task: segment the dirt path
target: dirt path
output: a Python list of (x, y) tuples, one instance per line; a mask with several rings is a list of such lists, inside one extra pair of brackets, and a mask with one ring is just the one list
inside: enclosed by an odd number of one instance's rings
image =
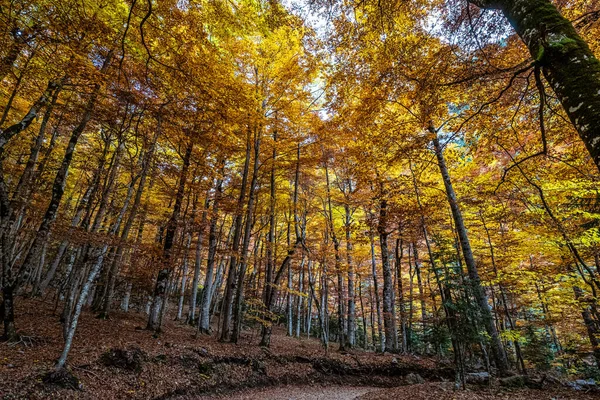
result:
[(367, 393), (375, 392), (381, 390), (381, 388), (371, 387), (335, 386), (283, 386), (277, 387), (258, 389), (250, 389), (217, 397), (199, 397), (199, 399), (209, 400), (210, 399), (247, 400), (257, 400), (261, 399), (278, 400), (346, 400), (355, 399)]

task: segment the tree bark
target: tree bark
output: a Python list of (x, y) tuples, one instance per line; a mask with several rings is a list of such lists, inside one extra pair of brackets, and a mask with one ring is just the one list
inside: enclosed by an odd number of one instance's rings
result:
[[(380, 351), (383, 353), (386, 349), (386, 344), (385, 335), (383, 331), (383, 324), (381, 312), (381, 302), (379, 292), (379, 287), (377, 273), (375, 254), (375, 245), (373, 235), (373, 233), (370, 234), (371, 254), (371, 258), (372, 274), (374, 295), (377, 314), (377, 322), (379, 339)], [(375, 345), (375, 341), (373, 344)]]
[[(98, 82), (94, 87), (85, 107), (83, 116), (79, 123), (72, 132), (63, 160), (54, 180), (51, 199), (41, 223), (38, 228), (32, 244), (25, 258), (17, 276), (16, 286), (27, 280), (39, 257), (41, 251), (48, 239), (50, 229), (55, 221), (58, 209), (64, 193), (68, 173), (77, 143), (92, 117), (98, 96), (99, 96), (101, 86)], [(111, 50), (106, 57), (100, 71), (103, 75), (109, 67), (113, 54)]]
[(532, 57), (541, 68), (544, 75), (557, 96), (570, 120), (578, 132), (596, 166), (600, 171), (600, 63), (587, 44), (577, 32), (571, 22), (562, 15), (550, 0), (470, 0), (470, 2), (480, 7), (501, 10), (529, 50)]
[[(348, 268), (347, 287), (348, 295), (347, 312), (347, 333), (348, 337), (347, 344), (351, 348), (355, 346), (356, 342), (356, 308), (354, 275), (355, 277), (354, 265), (352, 256), (353, 248), (351, 239), (352, 221), (352, 215), (348, 198), (347, 197), (344, 205), (345, 213), (345, 230), (346, 252)], [(352, 192), (352, 188), (350, 179), (348, 179), (348, 197)]]
[(398, 297), (397, 301), (399, 306), (400, 320), (400, 329), (402, 336), (402, 341), (400, 351), (405, 352), (407, 351), (407, 338), (406, 317), (406, 313), (405, 309), (403, 289), (402, 274), (402, 266), (401, 262), (403, 257), (403, 250), (402, 241), (399, 237), (397, 240), (396, 238), (395, 253), (396, 281), (397, 285)]
[(161, 315), (166, 303), (168, 285), (171, 273), (171, 255), (183, 200), (190, 161), (193, 148), (193, 143), (191, 140), (187, 145), (185, 153), (183, 157), (183, 163), (179, 178), (179, 183), (171, 216), (166, 229), (165, 238), (161, 263), (162, 268), (157, 277), (153, 297), (152, 309), (149, 315), (147, 329), (152, 330), (156, 333), (160, 332), (162, 320)]
[(240, 335), (243, 322), (243, 310), (244, 282), (248, 265), (248, 252), (250, 244), (251, 234), (251, 229), (254, 223), (254, 212), (256, 197), (256, 190), (258, 178), (259, 161), (261, 137), (262, 132), (259, 128), (255, 134), (254, 147), (254, 158), (251, 183), (249, 188), (246, 218), (246, 223), (244, 233), (240, 259), (241, 263), (239, 272), (237, 278), (233, 315), (234, 321), (231, 341), (237, 343)]
[(223, 190), (223, 176), (225, 161), (221, 160), (221, 175), (216, 179), (215, 192), (211, 214), (208, 243), (207, 267), (205, 277), (200, 306), (198, 328), (198, 332), (210, 334), (210, 310), (212, 295), (214, 291), (213, 286), (214, 267), (218, 241), (217, 222), (219, 218), (219, 205)]
[(380, 201), (378, 230), (380, 241), (381, 258), (384, 282), (383, 289), (383, 315), (385, 331), (385, 351), (391, 352), (396, 351), (394, 346), (396, 331), (396, 325), (393, 317), (394, 297), (394, 292), (392, 274), (389, 260), (387, 222), (387, 200), (383, 199)]
[(198, 295), (198, 288), (202, 259), (202, 252), (203, 248), (202, 245), (209, 206), (209, 199), (208, 194), (204, 203), (204, 208), (198, 230), (198, 234), (196, 243), (195, 260), (194, 273), (192, 281), (192, 291), (190, 299), (188, 322), (193, 326), (196, 322), (196, 306)]
[(277, 156), (277, 130), (273, 130), (273, 143), (272, 162), (270, 174), (270, 190), (269, 213), (269, 229), (266, 242), (266, 260), (265, 283), (263, 291), (263, 302), (267, 317), (266, 317), (262, 327), (260, 346), (269, 347), (270, 343), (271, 330), (270, 309), (271, 294), (274, 289), (272, 286), (274, 267), (276, 216), (275, 217), (276, 199), (276, 179), (275, 172)]
[(473, 291), (484, 326), (490, 338), (491, 346), (493, 355), (499, 374), (504, 376), (508, 371), (508, 364), (502, 343), (495, 325), (487, 296), (481, 282), (463, 218), (445, 161), (440, 143), (435, 129), (431, 126), (429, 130), (434, 135), (433, 139), (434, 149), (444, 184), (448, 200), (452, 213), (469, 277), (471, 287)]
[(233, 308), (233, 301), (236, 288), (238, 263), (239, 259), (239, 247), (242, 234), (243, 216), (243, 210), (248, 178), (252, 144), (251, 143), (251, 133), (249, 128), (246, 140), (246, 150), (242, 178), (234, 220), (234, 230), (232, 247), (227, 274), (227, 278), (223, 300), (223, 313), (221, 322), (222, 324), (220, 338), (221, 341), (229, 341), (231, 338), (231, 319)]
[(327, 195), (327, 207), (328, 224), (329, 230), (334, 247), (335, 265), (335, 269), (337, 277), (338, 309), (339, 349), (340, 351), (344, 351), (346, 347), (347, 337), (347, 326), (345, 322), (345, 302), (346, 302), (341, 264), (340, 247), (339, 241), (336, 234), (333, 220), (332, 205), (330, 189), (330, 181), (328, 167), (328, 159), (325, 162), (326, 187)]

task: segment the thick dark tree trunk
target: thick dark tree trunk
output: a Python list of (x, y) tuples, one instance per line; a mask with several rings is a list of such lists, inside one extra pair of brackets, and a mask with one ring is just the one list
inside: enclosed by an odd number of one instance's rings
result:
[(30, 190), (30, 184), (34, 174), (34, 169), (37, 163), (40, 151), (44, 142), (46, 130), (48, 123), (52, 114), (65, 79), (63, 79), (57, 86), (52, 95), (51, 100), (47, 107), (41, 122), (38, 135), (32, 145), (29, 157), (12, 197), (13, 206), (11, 206), (11, 211), (18, 216), (21, 214), (27, 203), (25, 194)]
[(577, 32), (571, 22), (560, 13), (550, 0), (469, 0), (474, 4), (481, 7), (501, 10), (528, 48), (532, 57), (541, 67), (544, 75), (560, 101), (566, 113), (578, 132), (596, 165), (600, 170), (600, 62), (592, 52), (587, 44)]
[(47, 105), (56, 89), (59, 85), (59, 83), (55, 81), (50, 81), (45, 90), (38, 100), (34, 103), (23, 118), (18, 122), (4, 129), (0, 129), (0, 150), (3, 150), (4, 146), (8, 143), (11, 138), (25, 130), (33, 121), (38, 115), (41, 109)]
[(14, 292), (11, 286), (7, 286), (3, 288), (3, 300), (0, 306), (0, 315), (3, 320), (4, 330), (3, 339), (10, 341), (15, 340), (17, 336), (16, 331), (14, 319)]
[[(597, 365), (600, 369), (600, 342), (598, 338), (600, 331), (597, 326), (597, 322), (593, 318), (588, 304), (580, 304), (581, 309), (581, 314), (585, 324), (592, 349), (593, 354)], [(583, 297), (583, 291), (579, 287), (575, 286), (573, 289), (576, 301), (580, 301), (581, 297)], [(581, 303), (585, 303), (582, 300)]]

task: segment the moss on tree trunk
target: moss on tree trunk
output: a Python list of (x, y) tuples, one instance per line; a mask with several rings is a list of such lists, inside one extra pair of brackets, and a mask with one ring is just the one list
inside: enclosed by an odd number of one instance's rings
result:
[(484, 8), (500, 9), (509, 21), (528, 48), (532, 56), (540, 65), (544, 75), (559, 99), (566, 113), (578, 132), (598, 169), (600, 170), (600, 62), (592, 52), (587, 44), (577, 32), (571, 22), (565, 18), (549, 0), (471, 0), (472, 3)]

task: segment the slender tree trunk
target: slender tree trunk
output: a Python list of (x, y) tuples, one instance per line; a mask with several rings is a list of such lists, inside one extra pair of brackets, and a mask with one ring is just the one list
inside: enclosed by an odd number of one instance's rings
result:
[(397, 285), (398, 297), (398, 301), (400, 316), (400, 328), (402, 336), (402, 342), (401, 346), (400, 351), (405, 352), (407, 351), (407, 338), (406, 317), (406, 313), (405, 309), (403, 289), (402, 274), (402, 266), (401, 262), (403, 257), (403, 250), (402, 241), (399, 237), (396, 241), (395, 252), (396, 281)]
[(181, 320), (183, 315), (183, 308), (184, 304), (186, 287), (188, 271), (188, 264), (189, 250), (191, 246), (192, 237), (192, 233), (188, 231), (187, 236), (186, 246), (184, 251), (182, 271), (179, 299), (178, 305), (177, 316), (176, 320)]
[(65, 367), (68, 354), (70, 350), (80, 314), (86, 301), (88, 294), (97, 275), (101, 268), (104, 255), (108, 249), (108, 245), (105, 245), (98, 256), (97, 259), (92, 267), (90, 272), (78, 298), (73, 315), (68, 325), (64, 348), (57, 362), (55, 367), (57, 370)]
[(389, 260), (387, 222), (387, 200), (383, 199), (380, 202), (378, 230), (380, 241), (381, 258), (384, 282), (383, 291), (383, 315), (385, 331), (385, 351), (392, 352), (397, 351), (394, 347), (394, 338), (396, 334), (396, 328), (393, 316), (394, 298), (394, 292), (392, 274)]
[(27, 129), (37, 116), (43, 107), (45, 107), (51, 99), (52, 95), (58, 87), (59, 83), (55, 81), (49, 81), (47, 87), (43, 93), (30, 108), (23, 118), (18, 122), (4, 129), (0, 129), (0, 152), (4, 150), (4, 146), (15, 136), (19, 134), (26, 129)]
[(412, 245), (413, 250), (414, 262), (414, 267), (415, 273), (417, 280), (417, 284), (419, 296), (419, 300), (421, 312), (421, 319), (422, 327), (423, 341), (425, 344), (425, 352), (429, 351), (428, 350), (428, 345), (425, 340), (426, 336), (426, 331), (427, 323), (425, 299), (421, 274), (421, 266), (418, 255), (418, 250), (414, 242)]
[(370, 236), (371, 248), (371, 261), (372, 271), (373, 287), (375, 298), (375, 302), (377, 314), (377, 321), (380, 349), (382, 353), (386, 351), (386, 342), (385, 336), (383, 330), (383, 325), (381, 309), (381, 303), (380, 299), (379, 292), (375, 254), (375, 247), (374, 240), (372, 232)]
[[(506, 318), (509, 324), (510, 330), (515, 330), (515, 325), (512, 317), (508, 307), (508, 303), (506, 295), (503, 284), (500, 281), (498, 284), (498, 288), (500, 292), (500, 297)], [(494, 247), (491, 240), (491, 236), (482, 213), (480, 211), (480, 215), (484, 229), (485, 230), (490, 252), (491, 261), (495, 277), (498, 279), (498, 273), (496, 264), (496, 260), (494, 251)], [(514, 342), (516, 357), (522, 372), (526, 375), (526, 370), (520, 347), (519, 341), (515, 340)]]
[[(596, 362), (596, 366), (600, 368), (600, 343), (598, 339), (599, 331), (597, 324), (594, 320), (591, 314), (590, 307), (588, 304), (584, 304), (586, 301), (581, 301), (580, 305), (582, 318), (585, 324), (592, 349), (593, 354)], [(573, 289), (576, 301), (580, 301), (584, 294), (582, 290), (578, 287), (574, 285)]]
[(375, 302), (373, 292), (373, 285), (369, 283), (369, 295), (370, 311), (371, 333), (373, 348), (377, 351), (376, 329), (375, 312)]
[(196, 243), (195, 258), (195, 265), (192, 283), (192, 291), (190, 299), (190, 305), (189, 309), (188, 322), (193, 326), (196, 322), (196, 306), (198, 294), (198, 289), (202, 259), (202, 252), (203, 248), (202, 245), (205, 228), (209, 206), (209, 196), (208, 193), (204, 204), (204, 208), (198, 230), (198, 234)]
[(154, 291), (152, 309), (150, 313), (148, 322), (147, 329), (152, 330), (156, 333), (159, 333), (161, 328), (161, 315), (164, 309), (168, 297), (167, 293), (168, 285), (171, 273), (172, 251), (180, 213), (184, 195), (190, 160), (193, 148), (193, 142), (190, 141), (187, 146), (179, 179), (179, 183), (172, 214), (166, 228), (165, 239), (163, 247), (162, 264), (162, 269), (159, 271)]
[(241, 252), (240, 264), (240, 270), (237, 277), (234, 307), (233, 313), (234, 321), (232, 336), (232, 342), (237, 343), (240, 335), (243, 321), (243, 310), (244, 282), (249, 261), (248, 254), (251, 237), (251, 229), (254, 223), (254, 212), (256, 197), (256, 193), (258, 177), (259, 161), (261, 137), (262, 132), (259, 130), (255, 132), (254, 149), (254, 159), (251, 183), (249, 188), (245, 228)]
[(311, 271), (312, 260), (309, 259), (307, 266), (308, 279), (309, 289), (309, 295), (307, 300), (307, 304), (306, 329), (307, 338), (311, 336), (312, 320), (312, 312), (313, 298), (315, 297), (314, 290), (315, 278)]
[(297, 316), (295, 330), (295, 336), (299, 339), (302, 323), (302, 313), (303, 299), (304, 297), (300, 294), (303, 294), (304, 286), (303, 288), (304, 272), (304, 267), (305, 261), (304, 254), (303, 252), (300, 266), (298, 282), (298, 290), (299, 294), (297, 296), (296, 314)]
[[(24, 282), (27, 282), (32, 271), (36, 266), (42, 250), (47, 242), (51, 227), (56, 217), (57, 210), (63, 195), (68, 171), (77, 142), (91, 118), (101, 86), (96, 84), (86, 106), (81, 120), (72, 133), (66, 152), (54, 182), (50, 203), (27, 254), (17, 273), (13, 274), (12, 268), (9, 264), (11, 256), (8, 250), (11, 246), (8, 236), (12, 228), (10, 222), (10, 205), (1, 160), (0, 164), (0, 238), (2, 273), (2, 280), (3, 304), (0, 309), (5, 310), (3, 314), (5, 330), (4, 335), (12, 339), (15, 333), (14, 322), (14, 294)], [(0, 131), (0, 153), (11, 138), (28, 127), (41, 109), (49, 101), (51, 93), (56, 89), (58, 83), (50, 82), (45, 92), (34, 104), (26, 115), (20, 122)], [(101, 69), (101, 74), (106, 71), (112, 57), (112, 51), (107, 56)]]
[(363, 329), (363, 349), (366, 350), (369, 348), (368, 337), (368, 328), (369, 330), (368, 321), (366, 316), (363, 298), (362, 289), (362, 280), (360, 275), (358, 275), (357, 280), (359, 295), (359, 300), (361, 313), (361, 317)]
[(227, 279), (224, 293), (221, 320), (221, 328), (220, 341), (229, 341), (231, 334), (231, 323), (233, 308), (233, 301), (236, 288), (238, 263), (240, 256), (239, 249), (242, 232), (244, 203), (247, 186), (252, 145), (250, 128), (248, 131), (246, 141), (246, 152), (241, 185), (234, 220), (234, 229), (233, 240), (227, 275)]
[(347, 326), (345, 322), (345, 305), (346, 301), (344, 288), (343, 277), (341, 267), (340, 245), (336, 234), (333, 220), (332, 205), (330, 189), (330, 181), (328, 167), (328, 160), (325, 163), (326, 186), (327, 194), (327, 207), (328, 224), (331, 237), (334, 246), (335, 262), (335, 269), (337, 277), (338, 307), (338, 322), (340, 351), (345, 351), (347, 340)]
[[(223, 179), (222, 175), (216, 180), (215, 191), (210, 221), (208, 244), (207, 266), (201, 300), (198, 327), (198, 332), (210, 334), (210, 311), (212, 295), (214, 291), (213, 286), (213, 280), (215, 259), (217, 250), (218, 240), (217, 223), (219, 216), (219, 205), (223, 190)], [(225, 161), (221, 159), (221, 172), (224, 172)]]
[(293, 275), (291, 265), (290, 263), (287, 270), (288, 271), (287, 282), (287, 296), (286, 294), (287, 302), (287, 308), (286, 306), (287, 322), (286, 326), (287, 328), (287, 336), (292, 337), (293, 335), (293, 297), (292, 293), (293, 287)]
[[(351, 239), (352, 217), (350, 210), (350, 206), (346, 200), (345, 207), (345, 233), (348, 270), (347, 287), (348, 292), (347, 319), (348, 347), (354, 347), (356, 343), (356, 315), (355, 292), (354, 276), (355, 276), (353, 259), (352, 258), (352, 254), (353, 248)], [(348, 192), (352, 194), (352, 189), (350, 180), (348, 180)]]
[(508, 365), (504, 349), (494, 322), (487, 296), (481, 282), (463, 218), (456, 195), (454, 191), (437, 134), (434, 128), (430, 127), (431, 134), (434, 134), (433, 141), (435, 152), (442, 177), (458, 235), (463, 255), (468, 272), (470, 283), (486, 330), (490, 338), (491, 346), (494, 359), (500, 375), (505, 375), (508, 371)]
[(30, 186), (34, 173), (35, 167), (37, 163), (42, 145), (43, 145), (47, 126), (58, 99), (58, 97), (65, 79), (63, 79), (58, 85), (54, 91), (44, 114), (37, 137), (32, 145), (29, 157), (20, 178), (16, 188), (13, 194), (12, 201), (15, 204), (11, 206), (11, 212), (15, 213), (17, 217), (22, 215), (27, 203), (26, 193), (30, 190)]
[(329, 321), (329, 315), (328, 311), (329, 297), (327, 269), (327, 264), (323, 261), (321, 271), (321, 319), (320, 317), (321, 325), (321, 329), (322, 341), (324, 346), (326, 350), (328, 350), (329, 344), (329, 327), (328, 329)]
[(129, 307), (132, 289), (133, 286), (132, 283), (127, 283), (126, 288), (125, 294), (123, 297), (121, 304), (121, 308), (124, 312), (128, 312), (129, 311)]
[[(48, 239), (50, 233), (50, 229), (56, 218), (57, 212), (64, 193), (69, 169), (77, 143), (92, 117), (101, 86), (100, 84), (95, 84), (94, 88), (86, 104), (82, 118), (71, 134), (70, 140), (67, 146), (63, 160), (54, 180), (51, 199), (41, 223), (38, 228), (34, 239), (20, 269), (15, 282), (16, 286), (27, 280), (40, 255), (41, 251)], [(105, 73), (113, 56), (112, 50), (105, 59), (100, 73)]]
[(275, 249), (276, 209), (276, 179), (275, 174), (277, 155), (277, 130), (273, 131), (273, 141), (272, 162), (270, 174), (270, 191), (269, 214), (269, 230), (266, 242), (266, 261), (265, 282), (263, 294), (263, 301), (266, 315), (265, 322), (262, 327), (260, 346), (269, 347), (272, 328), (272, 323), (270, 313), (271, 301), (271, 297), (274, 290), (273, 283), (273, 279), (275, 259)]
[(159, 115), (157, 119), (157, 127), (154, 135), (141, 161), (141, 170), (138, 177), (133, 177), (130, 183), (124, 204), (119, 215), (120, 221), (124, 216), (124, 214), (128, 207), (136, 180), (139, 176), (139, 182), (132, 207), (120, 237), (120, 241), (113, 259), (113, 263), (109, 272), (109, 285), (105, 303), (104, 302), (103, 317), (108, 318), (114, 294), (115, 283), (124, 257), (125, 247), (127, 241), (132, 227), (138, 213), (148, 174), (150, 171), (156, 145), (159, 137), (162, 132), (162, 117)]

